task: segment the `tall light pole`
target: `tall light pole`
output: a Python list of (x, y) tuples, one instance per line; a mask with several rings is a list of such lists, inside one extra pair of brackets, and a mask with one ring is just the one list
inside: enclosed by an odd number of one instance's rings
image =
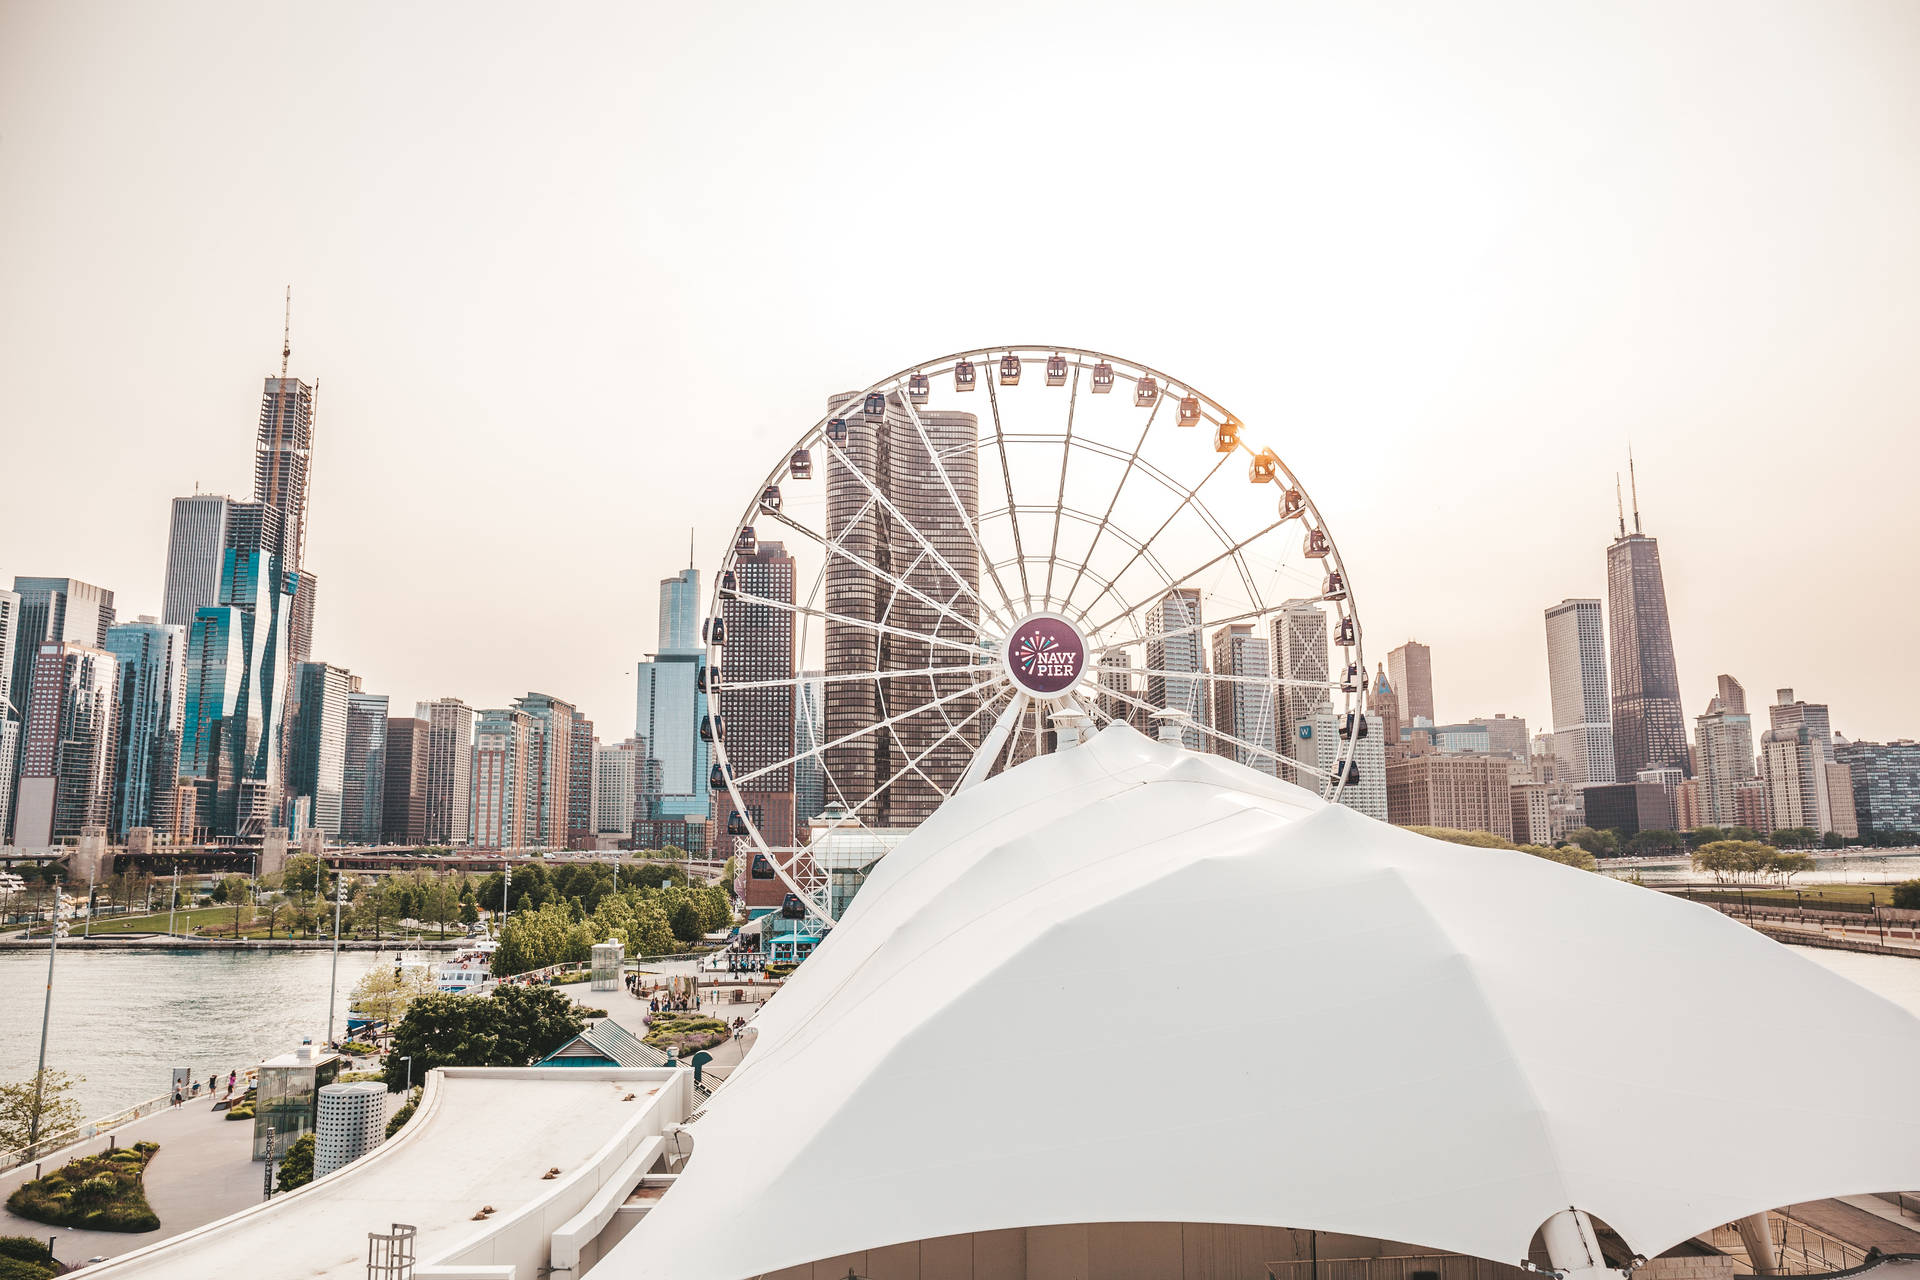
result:
[(498, 934), (503, 935), (507, 919), (511, 879), (511, 863), (503, 863), (503, 892)]
[(59, 915), (58, 906), (60, 882), (57, 878), (54, 882), (55, 904), (50, 931), (49, 964), (43, 1011), (43, 1020), (35, 1079), (33, 1107), (31, 1112), (28, 1143), (29, 1151), (35, 1147), (39, 1139), (46, 1056), (54, 978), (54, 968), (59, 930)]
[(173, 935), (175, 927), (175, 907), (177, 902), (179, 870), (177, 860), (173, 865), (169, 896), (169, 925), (168, 932), (170, 939)]
[(335, 994), (337, 990), (337, 973), (341, 916), (341, 905), (344, 883), (343, 877), (336, 874), (335, 906), (330, 984), (327, 1043), (332, 1044), (334, 1039), (335, 1011)]

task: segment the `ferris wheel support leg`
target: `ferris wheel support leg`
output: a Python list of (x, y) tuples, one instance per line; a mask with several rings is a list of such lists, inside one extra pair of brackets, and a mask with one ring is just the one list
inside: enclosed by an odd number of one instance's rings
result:
[(1571, 1208), (1553, 1214), (1540, 1229), (1553, 1271), (1567, 1280), (1618, 1280), (1620, 1273), (1609, 1267), (1600, 1248), (1591, 1218), (1585, 1211)]
[(966, 790), (985, 778), (1006, 746), (1008, 739), (1018, 726), (1032, 699), (1025, 692), (1018, 692), (999, 716), (955, 789), (955, 795)]

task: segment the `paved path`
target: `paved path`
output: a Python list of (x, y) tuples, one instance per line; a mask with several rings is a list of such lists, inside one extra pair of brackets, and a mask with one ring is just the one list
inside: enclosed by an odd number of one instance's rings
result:
[[(49, 1226), (0, 1210), (0, 1234), (22, 1235), (43, 1240), (54, 1235), (56, 1256), (70, 1264), (101, 1256), (113, 1257), (201, 1226), (257, 1202), (262, 1196), (263, 1168), (251, 1160), (252, 1121), (226, 1121), (224, 1112), (212, 1112), (210, 1099), (203, 1096), (174, 1109), (163, 1110), (41, 1161), (41, 1171), (50, 1171), (74, 1156), (107, 1151), (110, 1142), (123, 1148), (143, 1139), (158, 1142), (161, 1148), (147, 1168), (145, 1180), (148, 1199), (162, 1225), (157, 1230), (141, 1233), (83, 1231)], [(0, 1175), (0, 1204), (16, 1186), (35, 1177), (34, 1165)]]

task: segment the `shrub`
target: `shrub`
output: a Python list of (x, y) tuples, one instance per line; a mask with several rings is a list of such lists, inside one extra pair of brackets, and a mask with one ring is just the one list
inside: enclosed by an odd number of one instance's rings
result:
[(157, 1143), (142, 1142), (125, 1151), (79, 1157), (50, 1174), (17, 1187), (7, 1201), (8, 1210), (24, 1218), (76, 1229), (130, 1232), (154, 1231), (161, 1223), (146, 1200), (143, 1183), (144, 1168), (159, 1148)]
[(1893, 888), (1892, 905), (1897, 908), (1910, 909), (1920, 909), (1920, 878), (1900, 883)]
[(292, 1190), (310, 1183), (314, 1176), (315, 1135), (310, 1132), (299, 1137), (287, 1150), (279, 1165), (277, 1187), (283, 1191)]
[(646, 1043), (662, 1049), (671, 1047), (679, 1054), (684, 1055), (711, 1047), (727, 1039), (730, 1034), (726, 1023), (712, 1018), (692, 1016), (655, 1017), (651, 1022), (647, 1033), (643, 1038)]
[(420, 1097), (420, 1090), (416, 1089), (411, 1097), (395, 1114), (389, 1121), (385, 1130), (385, 1138), (392, 1138), (412, 1117), (416, 1110)]

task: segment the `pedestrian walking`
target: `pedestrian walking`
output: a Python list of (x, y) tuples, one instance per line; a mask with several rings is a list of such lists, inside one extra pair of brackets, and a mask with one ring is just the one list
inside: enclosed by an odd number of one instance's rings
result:
[(182, 1103), (182, 1095), (177, 1086), (172, 1093), (172, 1107), (179, 1108)]

